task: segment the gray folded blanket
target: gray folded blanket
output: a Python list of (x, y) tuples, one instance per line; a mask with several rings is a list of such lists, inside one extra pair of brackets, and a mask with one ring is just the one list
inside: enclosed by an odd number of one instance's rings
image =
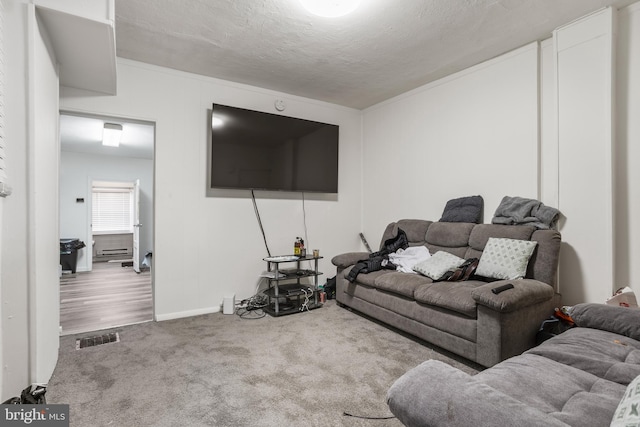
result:
[(539, 229), (556, 229), (560, 211), (554, 208), (546, 206), (538, 200), (516, 197), (505, 196), (496, 210), (491, 223), (497, 224), (510, 225), (532, 225)]

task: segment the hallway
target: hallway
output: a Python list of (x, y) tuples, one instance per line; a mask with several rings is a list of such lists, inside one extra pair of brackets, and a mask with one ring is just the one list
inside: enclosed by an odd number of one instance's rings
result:
[(93, 264), (93, 271), (64, 275), (60, 278), (60, 324), (62, 328), (62, 335), (80, 333), (153, 320), (151, 274), (149, 270), (136, 274), (131, 267), (123, 267), (117, 262), (98, 262)]

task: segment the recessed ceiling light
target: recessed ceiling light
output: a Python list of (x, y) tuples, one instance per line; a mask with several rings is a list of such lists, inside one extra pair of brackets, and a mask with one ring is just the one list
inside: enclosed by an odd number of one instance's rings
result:
[(301, 4), (311, 13), (323, 17), (339, 17), (352, 12), (357, 8), (361, 1), (362, 0), (300, 0)]

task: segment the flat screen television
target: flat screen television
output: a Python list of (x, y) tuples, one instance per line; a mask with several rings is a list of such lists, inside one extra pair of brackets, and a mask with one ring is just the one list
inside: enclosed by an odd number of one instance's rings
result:
[(212, 104), (211, 137), (208, 184), (210, 189), (247, 189), (300, 192), (338, 193), (338, 166), (339, 126), (325, 123), (217, 104)]

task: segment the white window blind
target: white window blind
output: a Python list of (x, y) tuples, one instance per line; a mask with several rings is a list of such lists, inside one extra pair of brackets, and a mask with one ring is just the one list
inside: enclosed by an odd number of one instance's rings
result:
[(133, 233), (133, 192), (131, 188), (98, 188), (94, 187), (92, 195), (92, 228), (93, 232), (98, 234)]
[(5, 79), (4, 66), (5, 62), (4, 43), (4, 5), (2, 1), (0, 1), (0, 197), (5, 197), (11, 194), (11, 189), (8, 183), (6, 169), (6, 152), (5, 147), (6, 143), (5, 130)]

